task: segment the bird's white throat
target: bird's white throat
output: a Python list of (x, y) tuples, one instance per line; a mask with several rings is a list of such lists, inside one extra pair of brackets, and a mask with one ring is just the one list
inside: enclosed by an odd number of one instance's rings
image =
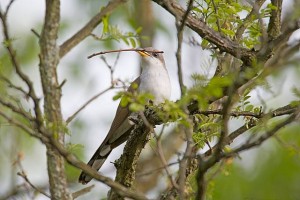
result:
[(149, 93), (153, 95), (155, 99), (153, 104), (158, 104), (164, 102), (165, 100), (170, 98), (171, 92), (171, 86), (169, 76), (165, 66), (161, 63), (158, 64), (149, 66), (144, 66), (142, 73), (140, 77), (140, 85), (138, 89), (139, 92), (145, 93)]

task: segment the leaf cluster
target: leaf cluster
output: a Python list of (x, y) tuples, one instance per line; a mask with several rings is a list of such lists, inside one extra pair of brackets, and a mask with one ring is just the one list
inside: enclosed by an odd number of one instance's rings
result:
[[(136, 89), (136, 88), (132, 91), (121, 91), (116, 94), (113, 98), (113, 100), (116, 100), (121, 99), (120, 104), (120, 106), (124, 107), (129, 106), (130, 111), (135, 112), (144, 111), (146, 105), (150, 102), (154, 100), (154, 96), (152, 94), (148, 93), (138, 93)], [(136, 86), (138, 85), (134, 86), (132, 87), (138, 87)]]
[(129, 31), (125, 32), (119, 29), (120, 28), (116, 25), (112, 25), (109, 21), (109, 17), (108, 15), (103, 18), (103, 25), (102, 32), (100, 37), (96, 37), (100, 42), (109, 41), (116, 40), (114, 41), (120, 42), (122, 41), (123, 42), (127, 45), (129, 46), (130, 45), (134, 48), (140, 45), (139, 42), (139, 34), (141, 33), (142, 29), (143, 28), (139, 27), (133, 32)]
[[(270, 3), (264, 8), (260, 11), (256, 11), (255, 10), (256, 14), (252, 15), (250, 19), (243, 18), (242, 16), (247, 16), (252, 10), (252, 6), (248, 4), (243, 4), (237, 1), (231, 0), (205, 0), (201, 1), (197, 1), (197, 6), (194, 7), (193, 12), (207, 23), (210, 27), (219, 32), (232, 39), (239, 39), (242, 45), (250, 49), (259, 44), (260, 42), (260, 38), (262, 35), (263, 24), (261, 24), (262, 19), (270, 17), (270, 13), (278, 8)], [(241, 40), (238, 38), (236, 38), (236, 33), (241, 27), (245, 27), (246, 29)], [(210, 47), (210, 43), (207, 40), (203, 39), (201, 45), (205, 48)]]

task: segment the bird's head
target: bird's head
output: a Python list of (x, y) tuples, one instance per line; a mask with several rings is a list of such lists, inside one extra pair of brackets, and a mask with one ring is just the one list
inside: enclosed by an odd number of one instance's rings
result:
[(139, 48), (137, 52), (142, 56), (146, 63), (150, 66), (161, 66), (165, 67), (165, 62), (163, 56), (163, 52), (153, 48), (154, 47), (148, 47), (146, 48)]

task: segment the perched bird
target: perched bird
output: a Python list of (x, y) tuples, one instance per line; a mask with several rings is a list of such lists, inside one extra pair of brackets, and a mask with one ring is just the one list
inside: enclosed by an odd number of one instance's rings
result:
[[(170, 98), (171, 92), (171, 86), (169, 76), (166, 68), (164, 59), (162, 53), (155, 49), (151, 47), (140, 49), (137, 51), (142, 57), (144, 61), (141, 67), (142, 71), (140, 76), (132, 82), (128, 90), (130, 92), (134, 91), (136, 87), (132, 86), (136, 84), (138, 85), (137, 89), (136, 89), (138, 93), (149, 93), (153, 95), (154, 99), (152, 104), (157, 104), (161, 103)], [(117, 109), (116, 114), (109, 131), (106, 137), (100, 146), (87, 164), (96, 170), (99, 170), (113, 149), (115, 148), (127, 140), (134, 126), (132, 122), (127, 118), (130, 116), (131, 112), (127, 106), (123, 108), (120, 104)], [(79, 180), (82, 184), (86, 184), (93, 179), (83, 171), (80, 175)]]

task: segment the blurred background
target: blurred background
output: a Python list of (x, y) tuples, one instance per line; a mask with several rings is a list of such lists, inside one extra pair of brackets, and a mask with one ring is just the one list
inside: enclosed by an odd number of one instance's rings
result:
[[(300, 124), (295, 124), (260, 147), (241, 154), (239, 159), (229, 160), (222, 169), (215, 169), (218, 173), (210, 183), (208, 194), (210, 199), (300, 199)], [(82, 105), (93, 96), (106, 89), (111, 85), (111, 78), (129, 82), (135, 79), (139, 74), (140, 56), (133, 52), (125, 52), (121, 53), (113, 72), (112, 77), (110, 71), (104, 62), (98, 57), (87, 59), (88, 55), (101, 51), (133, 47), (133, 42), (140, 43), (139, 39), (129, 34), (128, 38), (118, 41), (111, 36), (105, 40), (96, 40), (91, 36), (86, 39), (64, 57), (59, 64), (58, 73), (60, 82), (67, 80), (63, 87), (62, 107), (63, 115), (65, 119), (72, 115)], [(119, 34), (134, 33), (143, 27), (141, 34), (145, 36), (141, 43), (142, 47), (151, 46), (164, 51), (165, 62), (170, 75), (172, 86), (172, 96), (171, 100), (175, 101), (180, 97), (175, 54), (177, 47), (177, 42), (175, 18), (155, 3), (143, 1), (129, 1), (111, 14), (108, 20), (110, 25), (123, 32)], [(48, 187), (45, 147), (39, 141), (24, 134), (20, 134), (17, 129), (0, 120), (0, 199), (10, 192), (12, 188), (23, 184), (24, 180), (15, 174), (20, 170), (20, 166), (14, 164), (17, 159), (21, 159), (21, 164), (31, 182), (37, 186), (44, 188)], [(26, 0), (19, 0), (14, 3), (8, 16), (9, 28), (12, 37), (24, 70), (34, 82), (38, 94), (42, 99), (42, 93), (38, 68), (38, 38), (32, 33), (31, 28), (40, 33), (43, 22), (45, 8), (44, 1)], [(69, 125), (70, 132), (66, 137), (72, 151), (84, 161), (88, 161), (106, 135), (114, 116), (118, 101), (113, 101), (113, 97), (120, 90), (114, 89), (105, 93), (88, 105)], [(251, 92), (251, 102), (256, 105), (266, 105), (268, 110), (285, 105), (296, 98), (291, 90), (292, 87), (300, 88), (300, 70), (294, 67), (287, 67), (279, 73), (268, 78), (270, 88), (260, 87)], [(184, 82), (188, 87), (192, 86), (191, 74), (198, 73), (209, 77), (213, 75), (217, 62), (208, 50), (203, 50), (200, 46), (194, 45), (190, 41), (201, 42), (201, 38), (187, 28), (184, 33), (182, 56), (183, 56), (183, 74)], [(108, 1), (98, 1), (70, 0), (61, 2), (61, 27), (58, 42), (62, 43), (88, 22)], [(115, 169), (112, 163), (118, 158), (122, 152), (123, 144), (110, 155), (100, 172), (114, 179)], [(77, 199), (104, 199), (109, 188), (103, 184), (93, 181), (96, 186), (91, 193)], [(66, 166), (72, 192), (83, 187), (77, 181), (79, 170)], [(9, 59), (3, 44), (0, 48), (0, 70), (8, 72)], [(162, 177), (158, 186), (147, 191), (150, 197), (155, 197), (160, 190), (165, 187), (166, 178)], [(15, 199), (48, 199), (42, 195), (34, 196), (28, 195), (25, 188), (24, 193)], [(293, 6), (292, 1), (284, 0), (283, 16), (285, 16)], [(117, 54), (106, 54), (105, 58), (109, 64), (113, 65), (117, 58)], [(243, 124), (241, 120), (231, 120), (230, 129), (234, 130)], [(92, 32), (98, 36), (103, 35), (103, 23)], [(9, 78), (22, 84), (12, 71)], [(8, 0), (1, 0), (1, 10), (6, 7)], [(292, 36), (291, 41), (300, 39), (299, 32)], [(242, 139), (238, 139), (233, 145), (239, 144)], [(175, 161), (178, 157), (174, 156), (169, 162)], [(184, 7), (186, 2), (180, 1)], [(2, 29), (0, 39), (3, 40)], [(144, 155), (150, 150), (146, 148)], [(170, 124), (170, 130), (174, 125)]]

